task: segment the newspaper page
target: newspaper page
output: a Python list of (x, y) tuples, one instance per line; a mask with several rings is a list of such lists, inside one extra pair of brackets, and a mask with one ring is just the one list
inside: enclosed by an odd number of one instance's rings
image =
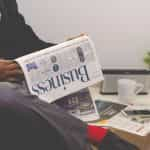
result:
[(92, 85), (103, 80), (103, 76), (100, 64), (98, 60), (96, 50), (92, 41), (88, 36), (81, 36), (81, 37), (71, 40), (43, 50), (26, 55), (16, 59), (16, 61), (21, 67), (24, 73), (28, 88), (31, 94), (39, 96), (40, 99), (50, 103), (65, 96), (78, 91), (82, 89)]
[(88, 88), (81, 90), (80, 91), (64, 97), (62, 98), (60, 99), (62, 100), (55, 101), (55, 103), (66, 111), (73, 116), (85, 122), (94, 121), (98, 120), (99, 119), (99, 115), (97, 111), (95, 103), (94, 103)]
[(99, 101), (101, 100), (97, 101), (96, 100), (96, 104), (100, 117), (99, 121), (90, 124), (93, 124), (99, 126), (110, 127), (125, 131), (127, 132), (141, 136), (146, 136), (149, 132), (150, 134), (150, 107), (146, 106), (129, 105), (129, 106), (121, 104), (103, 101)]

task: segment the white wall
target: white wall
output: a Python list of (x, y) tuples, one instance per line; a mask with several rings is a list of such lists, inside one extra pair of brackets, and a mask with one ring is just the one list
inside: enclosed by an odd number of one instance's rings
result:
[(17, 0), (19, 5), (20, 10), (26, 18), (27, 23), (31, 25), (41, 38), (48, 41), (58, 42), (62, 42), (65, 38), (79, 34), (81, 32), (85, 32), (90, 34), (95, 44), (98, 51), (99, 56), (102, 67), (108, 68), (112, 67), (137, 68), (144, 68), (143, 59), (142, 61), (145, 51), (150, 50), (150, 0)]

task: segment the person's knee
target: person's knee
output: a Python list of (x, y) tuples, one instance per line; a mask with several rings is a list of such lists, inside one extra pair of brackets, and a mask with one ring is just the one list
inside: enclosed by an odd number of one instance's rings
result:
[(11, 98), (17, 94), (17, 91), (15, 89), (15, 85), (12, 84), (8, 82), (0, 82), (0, 91), (1, 99), (6, 100), (13, 99)]

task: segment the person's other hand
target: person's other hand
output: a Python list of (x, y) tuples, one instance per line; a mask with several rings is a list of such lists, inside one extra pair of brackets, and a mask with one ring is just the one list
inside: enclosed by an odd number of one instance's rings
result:
[(23, 79), (23, 71), (22, 73), (21, 69), (17, 63), (11, 60), (8, 60), (0, 59), (0, 81), (18, 81), (22, 79)]
[(83, 36), (88, 35), (87, 33), (83, 33), (79, 34), (79, 35), (67, 38), (66, 41), (72, 40)]

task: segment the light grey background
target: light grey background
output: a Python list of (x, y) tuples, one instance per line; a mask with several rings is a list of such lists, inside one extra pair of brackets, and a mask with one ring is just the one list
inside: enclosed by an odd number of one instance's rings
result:
[(77, 35), (82, 32), (88, 33), (92, 38), (98, 51), (98, 53), (102, 67), (105, 68), (144, 68), (143, 57), (146, 51), (150, 50), (150, 0), (17, 0), (18, 2), (20, 11), (24, 15), (27, 22), (29, 24), (33, 27), (34, 31), (43, 39), (47, 41), (54, 42), (60, 42), (64, 41), (66, 37)]

